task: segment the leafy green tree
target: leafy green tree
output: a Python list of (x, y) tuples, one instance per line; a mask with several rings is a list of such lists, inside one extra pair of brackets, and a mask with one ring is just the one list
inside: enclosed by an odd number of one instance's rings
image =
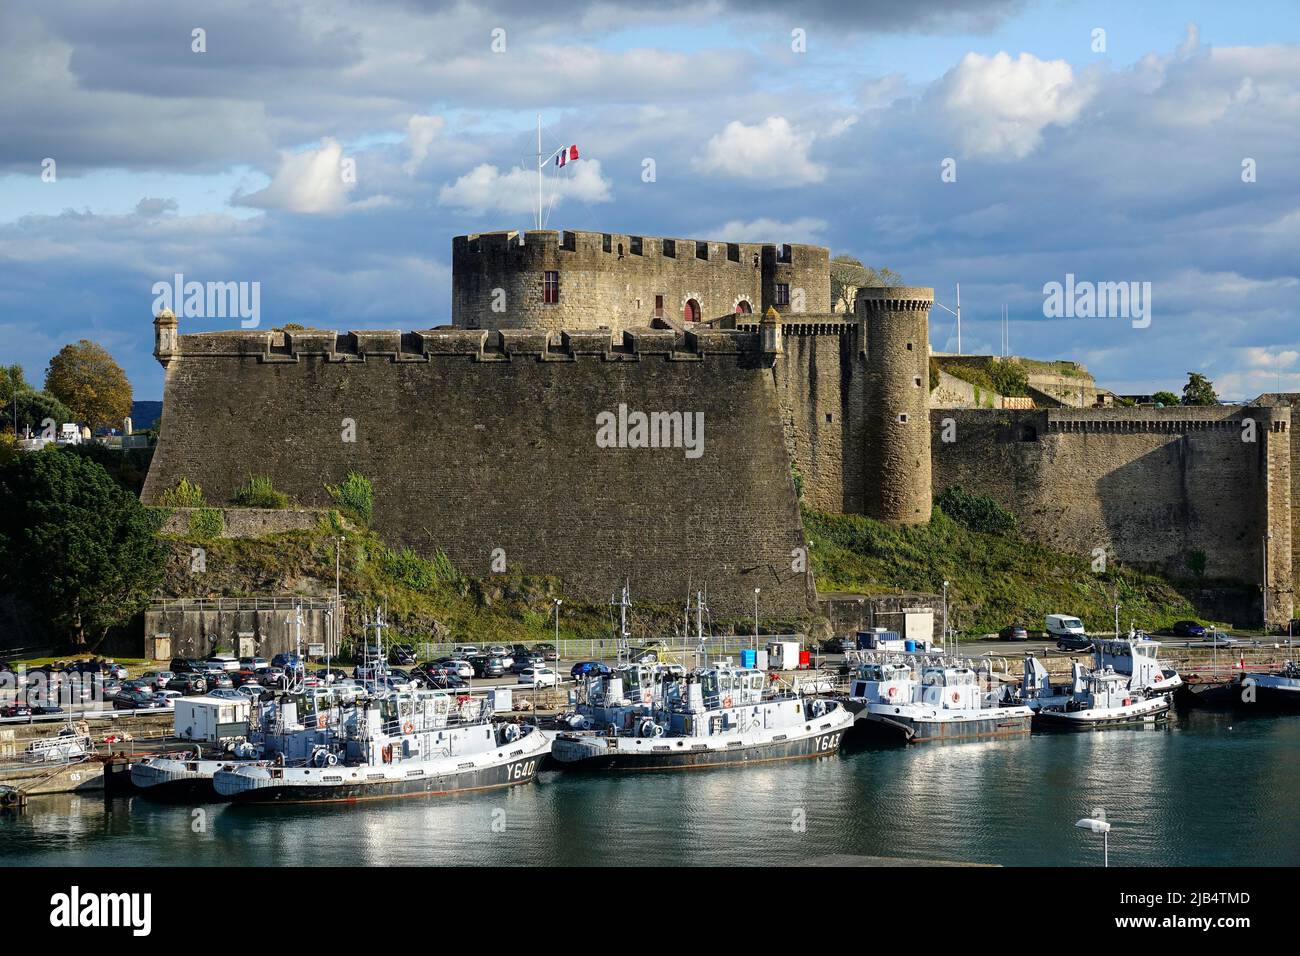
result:
[(1166, 390), (1162, 390), (1155, 393), (1152, 397), (1154, 402), (1169, 407), (1181, 404), (1180, 398), (1172, 392)]
[(842, 254), (833, 258), (830, 263), (832, 311), (853, 312), (855, 303), (857, 289), (861, 287), (880, 287), (899, 285), (901, 277), (891, 269), (885, 268), (878, 270), (864, 265), (857, 259), (846, 254)]
[(102, 427), (118, 427), (130, 413), (132, 405), (132, 391), (125, 374), (107, 351), (96, 343), (83, 339), (60, 350), (51, 360), (46, 372), (45, 389), (70, 408), (79, 421), (89, 426), (93, 431)]
[(58, 424), (74, 421), (73, 412), (64, 404), (45, 392), (35, 390), (27, 383), (21, 366), (15, 365), (0, 369), (0, 429), (10, 430), (20, 435), (24, 427), (30, 427), (33, 434), (39, 434), (43, 422), (48, 419)]
[(1183, 397), (1182, 404), (1190, 406), (1210, 406), (1219, 404), (1219, 399), (1211, 381), (1201, 373), (1189, 372), (1189, 379), (1183, 390)]
[(164, 514), (146, 509), (134, 495), (120, 487), (102, 467), (88, 458), (51, 447), (37, 453), (23, 454), (0, 470), (0, 549), (0, 587), (23, 596), (75, 646), (97, 648), (113, 626), (123, 625), (142, 609), (163, 578), (165, 553), (155, 538)]
[(998, 394), (1007, 397), (1024, 396), (1028, 395), (1029, 382), (1027, 370), (1018, 362), (1007, 360), (992, 363), (988, 369), (988, 374)]

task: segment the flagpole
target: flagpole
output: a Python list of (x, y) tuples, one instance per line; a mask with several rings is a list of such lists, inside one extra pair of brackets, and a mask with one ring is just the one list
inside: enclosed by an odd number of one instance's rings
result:
[(538, 189), (537, 222), (537, 229), (541, 230), (542, 226), (543, 186), (542, 159), (542, 131), (541, 116), (539, 112), (537, 119), (538, 123), (537, 134), (537, 167)]

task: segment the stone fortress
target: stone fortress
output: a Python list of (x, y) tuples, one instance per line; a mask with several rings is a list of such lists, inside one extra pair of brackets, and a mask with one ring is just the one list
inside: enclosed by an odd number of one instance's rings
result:
[[(143, 496), (150, 503), (182, 477), (201, 483), (211, 501), (227, 501), (250, 473), (265, 474), (305, 507), (329, 505), (324, 486), (357, 469), (376, 483), (375, 527), (390, 545), (444, 551), (466, 574), (487, 575), (500, 552), (511, 570), (559, 575), (575, 596), (602, 601), (627, 577), (636, 599), (682, 604), (696, 588), (707, 587), (715, 614), (751, 614), (757, 588), (765, 616), (801, 616), (813, 609), (817, 591), (807, 564), (800, 506), (906, 524), (929, 520), (934, 492), (955, 485), (992, 496), (1016, 514), (1025, 534), (1062, 550), (1168, 570), (1185, 577), (1197, 555), (1205, 577), (1253, 584), (1274, 624), (1292, 616), (1296, 496), (1289, 396), (1266, 396), (1247, 406), (1156, 408), (1072, 407), (1066, 402), (1031, 408), (957, 408), (930, 387), (928, 320), (933, 290), (912, 287), (859, 289), (852, 314), (833, 313), (827, 248), (540, 230), (460, 236), (453, 240), (452, 325), (416, 331), (245, 330), (182, 335), (170, 314), (155, 318), (155, 353), (166, 370), (163, 428)], [(1243, 625), (1259, 623), (1261, 600), (1225, 604), (1207, 586), (1205, 613)], [(687, 415), (703, 416), (702, 455), (683, 454), (680, 427)], [(620, 440), (612, 446), (596, 439), (601, 415), (618, 416)], [(1101, 392), (1087, 382), (1078, 393), (1090, 399)]]

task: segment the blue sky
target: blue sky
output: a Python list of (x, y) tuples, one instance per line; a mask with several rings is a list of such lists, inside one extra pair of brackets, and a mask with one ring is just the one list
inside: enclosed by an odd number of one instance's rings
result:
[[(756, 0), (536, 3), (514, 0), (453, 4), (406, 0), (66, 1), (56, 5), (10, 0), (0, 8), (0, 363), (20, 362), (36, 382), (56, 349), (83, 336), (102, 342), (126, 369), (141, 400), (161, 397), (162, 372), (151, 356), (152, 285), (179, 272), (196, 281), (260, 282), (263, 325), (297, 322), (332, 328), (425, 328), (448, 321), (450, 237), (466, 232), (530, 226), (528, 176), (517, 168), (534, 148), (534, 115), (543, 113), (549, 148), (576, 141), (585, 158), (555, 182), (549, 226), (748, 241), (813, 241), (895, 270), (951, 304), (954, 283), (962, 282), (964, 350), (997, 351), (1002, 303), (1011, 310), (1013, 352), (1084, 361), (1104, 385), (1123, 391), (1178, 390), (1190, 369), (1211, 375), (1227, 398), (1300, 387), (1300, 340), (1294, 310), (1300, 287), (1300, 46), (1291, 4), (1020, 2), (1016, 0), (891, 0), (857, 5)], [(1151, 282), (1152, 322), (1143, 329), (1124, 319), (1047, 319), (1042, 286), (1070, 273), (1083, 280)], [(939, 350), (955, 347), (951, 319), (936, 309), (930, 343)], [(231, 328), (232, 319), (184, 319), (183, 330)], [(192, 50), (192, 29), (205, 29), (206, 52)], [(955, 160), (956, 182), (940, 180), (943, 160)], [(805, 31), (806, 53), (791, 50), (792, 30)], [(1242, 161), (1254, 161), (1255, 181), (1242, 182)], [(505, 51), (490, 49), (496, 29), (505, 30)], [(655, 161), (655, 181), (642, 181), (644, 160)], [(55, 160), (54, 181), (41, 178), (44, 159)], [(337, 172), (353, 163), (355, 183)]]

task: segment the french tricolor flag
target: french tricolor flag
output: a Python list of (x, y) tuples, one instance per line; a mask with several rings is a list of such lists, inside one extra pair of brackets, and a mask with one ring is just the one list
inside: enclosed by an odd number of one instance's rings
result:
[(580, 160), (579, 151), (577, 145), (572, 145), (560, 150), (556, 157), (555, 161), (556, 167), (564, 167), (568, 162)]

